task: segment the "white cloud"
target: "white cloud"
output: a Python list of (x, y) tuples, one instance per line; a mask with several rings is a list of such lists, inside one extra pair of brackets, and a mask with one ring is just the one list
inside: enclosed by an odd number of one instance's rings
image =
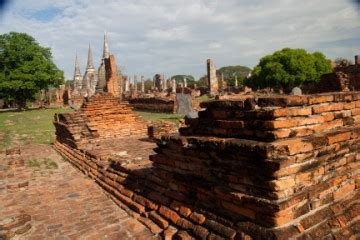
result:
[(186, 41), (186, 39), (190, 36), (188, 27), (186, 26), (178, 26), (180, 27), (176, 27), (165, 30), (161, 29), (153, 29), (149, 30), (146, 34), (146, 37), (152, 40), (169, 41), (173, 41), (177, 40), (182, 41)]
[[(360, 52), (360, 14), (350, 0), (341, 1), (335, 0), (311, 0), (301, 2), (293, 0), (270, 0), (266, 1), (254, 0), (152, 0), (120, 0), (116, 1), (108, 0), (91, 1), (87, 0), (64, 0), (60, 1), (42, 0), (33, 1), (25, 0), (13, 0), (0, 20), (0, 33), (12, 31), (25, 32), (35, 37), (41, 44), (52, 48), (55, 63), (65, 71), (67, 78), (71, 78), (73, 73), (73, 64), (76, 50), (80, 56), (83, 73), (86, 62), (87, 46), (91, 43), (96, 65), (101, 61), (103, 33), (107, 30), (110, 43), (110, 51), (115, 55), (119, 65), (124, 66), (128, 75), (141, 74), (151, 78), (157, 71), (169, 75), (181, 73), (191, 74), (198, 77), (206, 72), (205, 64), (206, 58), (213, 58), (217, 66), (242, 64), (253, 67), (263, 55), (285, 47), (305, 48), (310, 51), (321, 50), (330, 58), (341, 56), (351, 58)], [(47, 22), (30, 16), (37, 12), (43, 12), (51, 8), (61, 10)]]
[(222, 47), (222, 44), (218, 42), (212, 42), (208, 44), (208, 47), (211, 49), (218, 49)]

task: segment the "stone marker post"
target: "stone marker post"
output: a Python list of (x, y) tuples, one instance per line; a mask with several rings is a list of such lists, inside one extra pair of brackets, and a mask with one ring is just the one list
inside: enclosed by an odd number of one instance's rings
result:
[(171, 82), (172, 84), (172, 93), (176, 93), (176, 80), (174, 79), (170, 80), (173, 82)]
[(212, 96), (213, 95), (217, 94), (219, 89), (217, 76), (216, 75), (216, 69), (215, 65), (211, 59), (207, 59), (207, 76), (209, 92)]
[(129, 77), (125, 77), (125, 85), (124, 83), (125, 87), (125, 92), (129, 92), (130, 90), (130, 85), (129, 81), (130, 81)]
[(141, 76), (141, 92), (144, 93), (145, 93), (145, 89), (144, 80), (144, 76)]
[(137, 75), (134, 75), (134, 91), (136, 94), (138, 90), (137, 83)]

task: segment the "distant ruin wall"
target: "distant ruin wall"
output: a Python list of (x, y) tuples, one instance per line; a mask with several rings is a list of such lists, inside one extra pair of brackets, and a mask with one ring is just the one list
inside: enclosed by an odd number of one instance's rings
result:
[(128, 100), (132, 107), (137, 110), (147, 111), (151, 112), (172, 113), (174, 112), (174, 100), (170, 99), (158, 98), (153, 97), (151, 98), (144, 98), (138, 97), (140, 98), (133, 98)]
[(74, 164), (93, 178), (107, 191), (112, 199), (155, 232), (169, 238), (175, 234), (179, 237), (194, 237), (204, 239), (290, 239), (294, 238), (309, 239), (355, 239), (359, 237), (360, 223), (360, 91), (349, 93), (333, 93), (305, 96), (290, 96), (264, 97), (241, 100), (222, 100), (203, 103), (205, 110), (199, 113), (199, 119), (187, 121), (188, 126), (180, 129), (180, 135), (163, 136), (155, 149), (156, 154), (149, 157), (152, 161), (141, 164), (127, 164), (113, 160), (103, 161), (84, 150), (73, 148), (64, 142), (55, 142), (55, 148)]

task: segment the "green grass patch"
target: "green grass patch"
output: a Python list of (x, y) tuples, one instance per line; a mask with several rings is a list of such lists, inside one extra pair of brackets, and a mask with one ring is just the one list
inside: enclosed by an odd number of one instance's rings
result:
[(27, 162), (27, 166), (31, 168), (42, 169), (57, 169), (58, 167), (57, 163), (51, 159), (47, 158), (43, 158), (45, 159), (32, 159)]
[(212, 96), (209, 96), (205, 94), (206, 95), (203, 95), (199, 97), (195, 98), (199, 101), (202, 102), (213, 100), (216, 98)]
[(178, 123), (180, 119), (181, 119), (185, 116), (184, 115), (178, 114), (158, 113), (149, 112), (141, 111), (136, 111), (136, 113), (146, 120), (151, 121), (161, 121), (161, 120), (165, 121), (169, 121), (173, 122)]
[(5, 149), (13, 144), (23, 144), (32, 143), (49, 144), (54, 142), (55, 137), (54, 133), (55, 129), (52, 122), (55, 113), (60, 113), (69, 112), (73, 111), (69, 108), (60, 108), (58, 109), (47, 109), (33, 110), (14, 112), (0, 112), (0, 151)]
[[(55, 129), (53, 125), (54, 113), (64, 113), (74, 111), (69, 108), (59, 108), (57, 109), (47, 109), (33, 110), (14, 112), (0, 112), (0, 152), (15, 144), (22, 145), (31, 143), (44, 144), (50, 144), (54, 142), (55, 138)], [(153, 121), (158, 121), (163, 120), (178, 123), (179, 120), (185, 116), (178, 114), (156, 113), (149, 112), (135, 111), (146, 120)], [(36, 164), (35, 162), (31, 164)]]

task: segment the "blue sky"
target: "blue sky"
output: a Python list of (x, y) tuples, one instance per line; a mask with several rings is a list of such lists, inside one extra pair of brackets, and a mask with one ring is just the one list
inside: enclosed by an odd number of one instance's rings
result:
[(206, 73), (206, 58), (212, 58), (218, 68), (228, 65), (244, 65), (253, 68), (262, 56), (286, 47), (297, 48), (304, 48), (310, 51), (322, 51), (328, 58), (345, 57), (353, 60), (355, 54), (360, 54), (360, 8), (356, 7), (354, 0), (306, 0), (302, 1), (290, 0), (172, 0), (119, 0), (115, 1), (105, 0), (64, 0), (60, 1), (40, 0), (12, 0), (0, 14), (0, 33), (12, 31), (25, 32), (36, 38), (40, 44), (52, 49), (54, 61), (65, 73), (68, 80), (73, 77), (75, 53), (79, 55), (82, 74), (85, 69), (88, 43), (92, 46), (95, 66), (99, 65), (101, 60), (103, 35), (107, 30), (111, 53), (115, 55), (118, 64), (127, 75), (140, 74), (150, 78), (156, 73), (163, 73), (167, 75), (184, 74), (192, 74), (197, 78)]

